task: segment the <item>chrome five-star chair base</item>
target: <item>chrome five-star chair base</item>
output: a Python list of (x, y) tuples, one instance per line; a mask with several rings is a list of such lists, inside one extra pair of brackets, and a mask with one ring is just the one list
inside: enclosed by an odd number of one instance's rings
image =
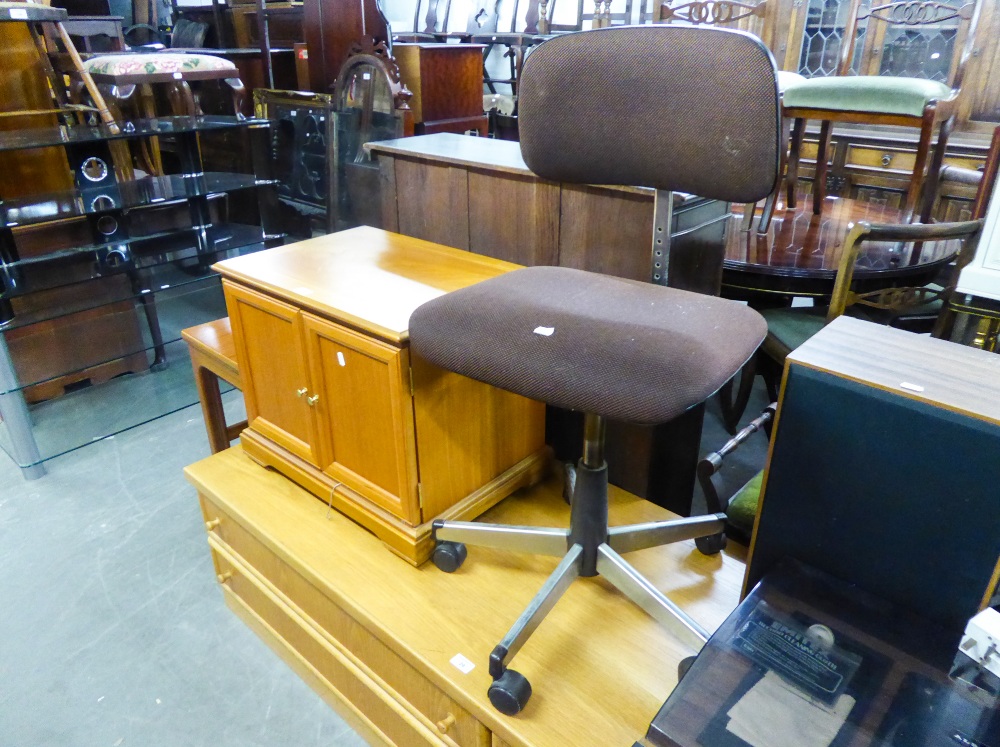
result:
[(562, 556), (562, 560), (524, 611), (490, 655), (490, 673), (494, 681), (488, 692), (492, 704), (502, 713), (513, 715), (521, 711), (531, 694), (530, 684), (524, 676), (507, 666), (575, 578), (601, 575), (694, 651), (699, 651), (709, 634), (657, 589), (622, 557), (623, 553), (721, 533), (725, 525), (725, 513), (615, 527), (608, 527), (607, 466), (603, 456), (604, 436), (604, 418), (587, 414), (585, 423), (584, 454), (577, 467), (572, 491), (570, 527), (565, 529), (444, 521), (434, 522), (435, 538), (438, 542), (432, 558), (436, 566), (447, 573), (458, 570), (466, 556), (465, 544), (557, 557)]

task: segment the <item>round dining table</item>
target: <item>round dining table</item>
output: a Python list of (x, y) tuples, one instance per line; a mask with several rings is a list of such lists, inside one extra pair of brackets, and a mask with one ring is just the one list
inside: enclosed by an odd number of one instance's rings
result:
[[(901, 211), (883, 202), (828, 197), (819, 216), (813, 215), (810, 199), (799, 199), (794, 210), (779, 204), (766, 234), (758, 235), (756, 218), (749, 230), (742, 224), (742, 214), (734, 213), (728, 231), (722, 281), (722, 295), (762, 305), (786, 305), (791, 297), (801, 296), (819, 298), (828, 297), (832, 292), (844, 244), (851, 223), (862, 221), (874, 223), (902, 223)], [(932, 282), (960, 250), (960, 240), (920, 242), (863, 242), (856, 262), (853, 287), (860, 292), (890, 286), (921, 286)]]

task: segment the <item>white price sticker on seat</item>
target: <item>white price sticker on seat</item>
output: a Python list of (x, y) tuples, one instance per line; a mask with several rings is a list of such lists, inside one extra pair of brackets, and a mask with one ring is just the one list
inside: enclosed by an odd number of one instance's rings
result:
[(475, 664), (462, 654), (456, 654), (449, 662), (463, 673), (468, 674), (475, 668)]
[(551, 336), (554, 332), (554, 327), (538, 326), (532, 331), (536, 334), (544, 336)]
[(23, 9), (11, 8), (9, 11), (9, 15), (11, 19), (27, 20), (28, 14), (27, 10)]

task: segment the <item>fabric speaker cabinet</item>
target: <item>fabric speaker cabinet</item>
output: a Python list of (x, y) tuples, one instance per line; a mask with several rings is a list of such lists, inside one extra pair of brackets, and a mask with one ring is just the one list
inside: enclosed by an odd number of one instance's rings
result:
[(841, 317), (789, 356), (744, 586), (744, 596), (783, 556), (791, 556), (893, 602), (900, 603), (961, 633), (967, 620), (990, 601), (997, 586), (1000, 563), (1000, 356), (947, 342)]

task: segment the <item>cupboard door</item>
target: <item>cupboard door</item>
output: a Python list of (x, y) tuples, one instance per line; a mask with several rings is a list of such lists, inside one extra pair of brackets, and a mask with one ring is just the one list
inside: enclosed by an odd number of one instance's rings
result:
[(413, 524), (421, 522), (416, 485), (417, 481), (412, 402), (409, 391), (409, 351), (382, 343), (309, 314), (303, 314), (311, 379), (320, 398), (317, 403), (317, 414), (323, 426), (319, 429), (320, 465), (328, 475), (399, 517)]
[(303, 352), (301, 313), (295, 308), (245, 288), (225, 283), (226, 300), (231, 322), (250, 428), (317, 467), (315, 414), (307, 399), (315, 394), (309, 387)]

